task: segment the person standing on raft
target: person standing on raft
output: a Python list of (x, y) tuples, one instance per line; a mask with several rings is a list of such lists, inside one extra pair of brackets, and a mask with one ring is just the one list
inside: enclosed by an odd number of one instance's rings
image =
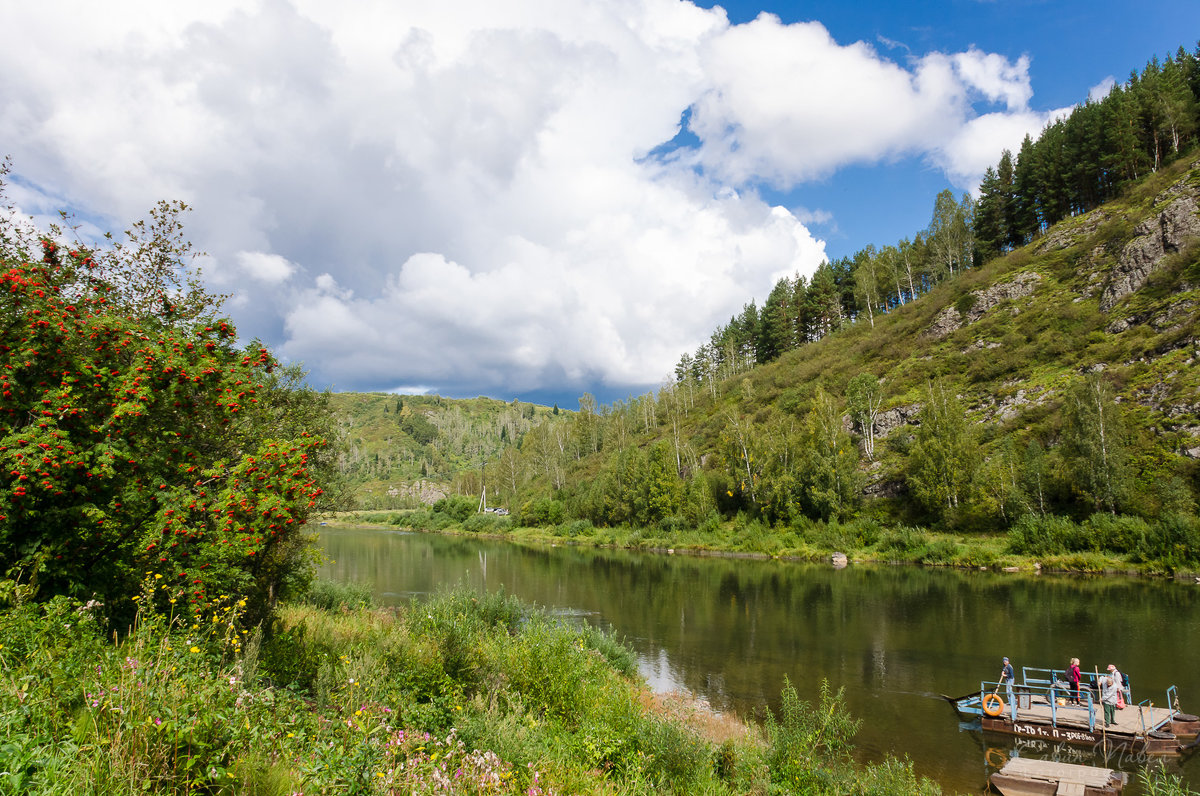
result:
[(999, 686), (1005, 686), (1011, 691), (1015, 678), (1014, 669), (1006, 655), (1002, 662), (1002, 670), (1000, 674), (999, 681)]
[(1068, 680), (1070, 684), (1073, 704), (1080, 704), (1081, 700), (1081, 677), (1080, 662), (1078, 658), (1071, 658), (1069, 663), (1068, 674)]
[(1120, 689), (1115, 680), (1112, 676), (1104, 676), (1101, 680), (1101, 698), (1106, 726), (1112, 726), (1115, 722), (1115, 716)]

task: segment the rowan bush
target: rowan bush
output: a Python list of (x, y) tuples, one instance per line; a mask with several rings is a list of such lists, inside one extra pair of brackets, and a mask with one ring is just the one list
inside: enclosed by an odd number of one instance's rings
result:
[[(298, 386), (296, 371), (282, 368), (264, 345), (239, 343), (234, 325), (213, 312), (221, 301), (164, 278), (154, 301), (141, 284), (135, 297), (112, 264), (133, 255), (119, 247), (99, 252), (82, 247), (65, 250), (57, 236), (42, 236), (40, 258), (32, 257), (7, 227), (0, 239), (0, 571), (36, 587), (41, 600), (58, 594), (102, 601), (109, 620), (126, 621), (144, 578), (159, 576), (153, 598), (161, 609), (181, 613), (234, 593), (247, 600), (246, 621), (257, 622), (304, 563), (306, 544), (299, 530), (322, 497), (321, 474), (329, 469), (321, 397)], [(158, 240), (164, 259), (179, 254), (167, 238)]]

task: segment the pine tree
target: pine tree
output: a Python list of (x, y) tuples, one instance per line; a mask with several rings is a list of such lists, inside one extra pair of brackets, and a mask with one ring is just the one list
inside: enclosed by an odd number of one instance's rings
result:
[(762, 365), (773, 360), (794, 347), (793, 332), (795, 325), (792, 315), (793, 309), (792, 295), (793, 291), (791, 281), (786, 278), (780, 278), (767, 298), (759, 317), (755, 350), (757, 362)]
[(1007, 231), (1004, 224), (1004, 199), (996, 169), (990, 166), (986, 170), (980, 185), (980, 199), (978, 203), (973, 232), (975, 238), (977, 259), (981, 264), (999, 255), (1007, 242)]
[(1030, 136), (1026, 135), (1019, 150), (1014, 170), (1013, 200), (1011, 207), (1011, 216), (1008, 222), (1010, 244), (1014, 246), (1021, 246), (1030, 241), (1042, 229), (1037, 209), (1040, 203), (1034, 142)]

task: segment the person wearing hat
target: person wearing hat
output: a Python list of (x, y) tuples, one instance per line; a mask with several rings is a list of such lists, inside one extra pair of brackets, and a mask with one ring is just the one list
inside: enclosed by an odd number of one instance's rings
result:
[(1108, 668), (1109, 674), (1100, 679), (1101, 699), (1104, 715), (1105, 724), (1110, 727), (1115, 721), (1115, 715), (1120, 689), (1114, 676), (1115, 668), (1111, 663)]
[(1002, 670), (999, 679), (999, 685), (1006, 686), (1011, 689), (1015, 677), (1013, 667), (1006, 655), (1002, 661)]
[(1123, 698), (1125, 689), (1123, 676), (1114, 664), (1110, 663), (1107, 667), (1108, 676), (1112, 678), (1117, 692), (1117, 700), (1116, 704), (1118, 709), (1122, 709), (1126, 706)]

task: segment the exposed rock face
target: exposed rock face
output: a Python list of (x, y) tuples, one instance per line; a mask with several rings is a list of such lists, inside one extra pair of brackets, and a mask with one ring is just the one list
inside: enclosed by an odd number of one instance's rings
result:
[(1031, 271), (1019, 274), (1016, 278), (1009, 282), (994, 285), (984, 290), (974, 292), (975, 302), (968, 314), (967, 322), (973, 322), (981, 317), (988, 311), (1003, 301), (1025, 297), (1033, 293), (1042, 277), (1039, 273)]
[(928, 337), (941, 338), (969, 323), (976, 321), (1001, 302), (1024, 297), (1033, 293), (1042, 277), (1036, 272), (1029, 271), (1019, 274), (1011, 281), (994, 285), (971, 293), (974, 298), (974, 302), (964, 318), (957, 308), (951, 306), (942, 310), (925, 333)]
[(412, 483), (393, 486), (386, 490), (386, 494), (390, 497), (406, 496), (417, 498), (422, 504), (431, 505), (438, 500), (447, 497), (447, 492), (445, 486), (425, 479)]
[(1188, 458), (1196, 459), (1200, 459), (1200, 426), (1189, 426), (1185, 425), (1175, 429), (1190, 438), (1188, 441), (1183, 443), (1181, 453)]
[(877, 498), (895, 498), (904, 495), (907, 491), (906, 486), (903, 481), (897, 480), (882, 480), (868, 484), (863, 490), (863, 495), (868, 497)]
[(939, 313), (925, 333), (926, 336), (939, 339), (962, 327), (962, 317), (955, 307), (951, 306), (945, 308)]
[(1147, 322), (1158, 332), (1177, 329), (1189, 321), (1193, 312), (1196, 308), (1196, 302), (1188, 300), (1181, 300), (1171, 304), (1162, 311), (1155, 315), (1132, 315), (1114, 320), (1106, 327), (1106, 331), (1111, 334), (1121, 333), (1133, 326)]
[(876, 417), (874, 425), (874, 435), (876, 439), (884, 438), (903, 425), (917, 425), (917, 418), (923, 405), (918, 404), (903, 405), (881, 412)]
[(1100, 298), (1100, 308), (1107, 312), (1124, 297), (1140, 288), (1159, 266), (1166, 255), (1177, 251), (1200, 236), (1200, 210), (1193, 190), (1187, 183), (1178, 183), (1156, 198), (1156, 205), (1164, 201), (1170, 202), (1158, 215), (1145, 220), (1135, 228), (1135, 236), (1123, 249)]
[(1016, 416), (1030, 407), (1043, 404), (1051, 395), (1047, 392), (1032, 393), (1021, 387), (1014, 395), (1005, 397), (993, 402), (992, 406), (984, 409), (983, 418), (989, 422), (996, 421), (1006, 421)]
[(1088, 213), (1076, 222), (1068, 225), (1061, 224), (1046, 235), (1037, 247), (1037, 253), (1041, 254), (1067, 248), (1077, 244), (1095, 231), (1107, 217), (1102, 210), (1098, 209)]

